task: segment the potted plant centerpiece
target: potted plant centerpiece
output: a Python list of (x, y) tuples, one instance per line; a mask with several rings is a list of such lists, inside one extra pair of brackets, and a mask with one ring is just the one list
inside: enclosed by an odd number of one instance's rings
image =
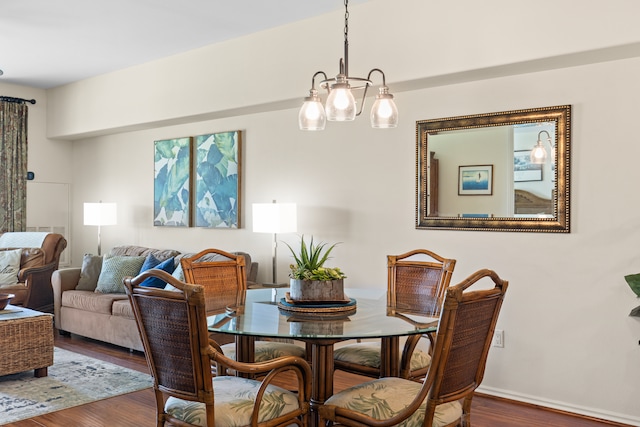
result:
[(302, 235), (299, 252), (294, 251), (292, 247), (287, 244), (293, 255), (296, 264), (290, 264), (290, 300), (301, 302), (346, 302), (343, 279), (347, 277), (338, 267), (325, 267), (324, 264), (329, 258), (330, 253), (337, 244), (328, 246), (324, 243), (315, 244), (312, 236), (308, 247)]

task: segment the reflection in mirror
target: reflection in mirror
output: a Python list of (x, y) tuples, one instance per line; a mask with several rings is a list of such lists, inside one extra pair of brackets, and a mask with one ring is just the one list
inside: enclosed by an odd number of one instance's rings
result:
[(479, 115), (421, 121), (417, 122), (417, 228), (435, 228), (513, 231), (569, 232), (569, 164), (570, 106), (559, 106)]

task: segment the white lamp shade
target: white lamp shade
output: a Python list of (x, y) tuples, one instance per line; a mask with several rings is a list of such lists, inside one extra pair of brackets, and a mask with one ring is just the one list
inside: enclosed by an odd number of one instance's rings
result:
[(295, 203), (255, 203), (252, 205), (253, 225), (253, 232), (276, 233), (291, 233), (297, 231), (297, 208)]
[(117, 225), (117, 203), (84, 203), (84, 225), (102, 226), (107, 225)]

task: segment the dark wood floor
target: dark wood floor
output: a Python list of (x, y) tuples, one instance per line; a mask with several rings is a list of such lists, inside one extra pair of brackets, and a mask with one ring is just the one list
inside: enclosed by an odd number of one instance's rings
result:
[[(151, 389), (148, 389), (111, 398), (5, 425), (5, 427), (100, 427), (104, 426), (115, 427), (134, 427), (155, 426), (155, 400)], [(535, 427), (539, 426), (572, 427), (620, 426), (623, 424), (591, 419), (488, 396), (478, 395), (474, 399), (472, 409), (472, 423), (474, 427)], [(127, 350), (75, 336), (63, 337), (56, 335), (55, 346), (144, 372), (148, 372), (143, 354), (137, 352), (131, 353)], [(337, 372), (334, 381), (335, 390), (339, 390), (367, 379), (359, 376)]]

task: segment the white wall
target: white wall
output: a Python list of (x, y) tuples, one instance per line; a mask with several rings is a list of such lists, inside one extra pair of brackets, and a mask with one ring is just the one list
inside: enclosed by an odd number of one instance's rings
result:
[[(446, 2), (418, 0), (371, 0), (363, 4), (350, 6), (349, 28), (350, 56), (350, 74), (364, 76), (374, 67), (383, 69), (393, 92), (553, 68), (640, 54), (640, 29), (635, 19), (640, 7), (635, 0), (614, 0), (587, 7), (579, 0), (540, 0), (524, 11), (522, 3), (509, 0), (464, 1), (453, 6)], [(333, 13), (166, 58), (49, 90), (48, 135), (55, 138), (74, 138), (156, 126), (161, 122), (175, 124), (297, 106), (308, 93), (312, 74), (322, 68), (332, 78), (338, 71), (338, 61), (343, 52), (344, 12), (339, 10)]]
[[(473, 2), (449, 12), (444, 2), (374, 0), (352, 9), (350, 21), (352, 72), (360, 74), (360, 67), (383, 67), (392, 92), (397, 81), (396, 99), (401, 115), (397, 130), (372, 130), (364, 117), (351, 124), (330, 123), (323, 133), (305, 133), (297, 130), (294, 97), (307, 95), (308, 80), (318, 67), (332, 72), (340, 53), (340, 27), (335, 38), (321, 27), (341, 16), (336, 14), (259, 35), (262, 43), (250, 37), (48, 91), (48, 123), (50, 136), (78, 139), (71, 152), (73, 257), (78, 266), (82, 253), (96, 251), (96, 229), (82, 226), (83, 201), (116, 201), (119, 205), (119, 225), (103, 228), (103, 249), (124, 243), (191, 251), (211, 246), (250, 252), (261, 264), (260, 279), (269, 280), (271, 235), (251, 233), (250, 203), (275, 200), (299, 203), (299, 232), (330, 242), (344, 242), (334, 250), (334, 263), (347, 272), (349, 287), (386, 287), (386, 255), (422, 246), (458, 260), (452, 283), (457, 283), (479, 268), (492, 268), (511, 283), (498, 326), (505, 331), (505, 348), (492, 348), (482, 391), (624, 422), (640, 426), (640, 408), (636, 396), (640, 374), (640, 322), (626, 314), (638, 304), (622, 276), (640, 271), (638, 214), (640, 203), (634, 192), (640, 145), (634, 128), (639, 109), (640, 29), (636, 24), (640, 3), (620, 0), (587, 8), (576, 0), (561, 2), (543, 0), (527, 11), (541, 32), (522, 25), (521, 3), (504, 0)], [(566, 104), (573, 105), (571, 176), (571, 234), (415, 230), (415, 124), (416, 120)], [(245, 132), (242, 198), (245, 228), (238, 230), (176, 229), (152, 227), (153, 140), (237, 129)], [(289, 258), (284, 245), (279, 252), (279, 272), (283, 277)], [(381, 31), (380, 16), (388, 20), (389, 32)], [(295, 244), (295, 235), (280, 235), (281, 239)]]

